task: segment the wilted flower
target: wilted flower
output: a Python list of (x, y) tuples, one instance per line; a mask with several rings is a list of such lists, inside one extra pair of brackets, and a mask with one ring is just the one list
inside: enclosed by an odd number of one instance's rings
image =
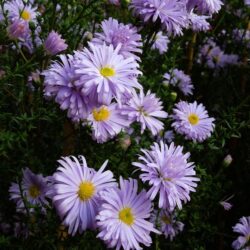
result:
[(160, 54), (162, 54), (168, 50), (168, 45), (170, 41), (167, 35), (163, 35), (163, 32), (161, 31), (159, 31), (156, 35), (154, 39), (154, 42), (152, 46), (152, 49), (158, 49)]
[(167, 209), (172, 211), (177, 206), (180, 210), (182, 207), (182, 202), (186, 202), (190, 200), (189, 192), (195, 192), (199, 178), (195, 177), (196, 172), (195, 172), (193, 163), (187, 161), (190, 156), (190, 153), (183, 154), (183, 147), (179, 146), (175, 147), (174, 143), (171, 143), (169, 147), (161, 141), (159, 144), (155, 143), (151, 146), (150, 150), (140, 150), (145, 154), (139, 156), (140, 162), (133, 162), (133, 165), (139, 168), (143, 173), (139, 176), (143, 182), (148, 182), (151, 187), (148, 192), (149, 198), (153, 201), (158, 194), (159, 198), (158, 204), (159, 208)]
[(101, 191), (107, 188), (115, 187), (117, 185), (114, 181), (112, 172), (108, 170), (104, 171), (108, 162), (107, 160), (97, 172), (93, 169), (88, 167), (85, 159), (83, 156), (79, 156), (79, 160), (75, 157), (63, 157), (58, 161), (60, 165), (54, 175), (54, 183), (53, 188), (54, 190), (53, 201), (60, 217), (63, 219), (63, 224), (70, 227), (68, 230), (69, 234), (75, 235), (78, 230), (81, 233), (88, 228), (88, 229), (92, 229), (96, 227), (95, 217), (100, 205), (100, 197), (98, 196)]
[(68, 45), (66, 44), (64, 39), (61, 38), (61, 35), (54, 31), (51, 31), (48, 36), (44, 43), (44, 46), (47, 53), (51, 55), (55, 55), (67, 49)]
[(210, 137), (213, 131), (215, 126), (213, 122), (214, 122), (214, 118), (210, 118), (205, 108), (202, 104), (197, 104), (197, 102), (189, 103), (184, 101), (180, 101), (180, 102), (176, 104), (174, 110), (173, 108), (173, 113), (172, 117), (174, 121), (172, 125), (177, 133), (184, 135), (186, 139), (189, 139), (195, 141), (201, 142)]
[(159, 21), (164, 29), (170, 34), (178, 35), (182, 35), (182, 29), (187, 27), (187, 13), (185, 5), (183, 2), (176, 0), (131, 0), (131, 7), (136, 15), (139, 15), (146, 22), (150, 20), (154, 22)]
[(102, 45), (104, 43), (107, 45), (113, 45), (115, 49), (120, 42), (121, 46), (121, 47), (118, 53), (124, 56), (124, 58), (133, 57), (138, 60), (139, 58), (136, 54), (136, 53), (141, 54), (142, 52), (143, 51), (139, 48), (142, 46), (141, 36), (138, 32), (137, 34), (137, 29), (130, 24), (124, 25), (123, 23), (119, 23), (116, 19), (110, 18), (107, 20), (105, 20), (101, 23), (102, 33), (97, 33), (96, 32), (95, 37), (92, 41), (95, 45), (96, 44)]
[(184, 95), (192, 95), (194, 86), (193, 85), (190, 76), (185, 74), (182, 70), (174, 69), (173, 69), (171, 73), (165, 73), (164, 75), (165, 81), (164, 83), (170, 84), (174, 86), (176, 86), (182, 91)]
[(155, 209), (151, 220), (151, 221), (160, 228), (161, 232), (164, 234), (166, 238), (170, 238), (171, 242), (175, 236), (180, 232), (183, 231), (184, 225), (182, 222), (178, 221), (176, 221), (176, 217), (174, 213), (171, 213), (166, 210), (161, 210), (160, 212), (156, 210)]
[(250, 250), (250, 247), (248, 246), (247, 246), (250, 242), (250, 216), (246, 217), (242, 217), (237, 224), (233, 227), (233, 231), (240, 234), (242, 236), (240, 236), (232, 243), (232, 247), (237, 250), (242, 249), (244, 246), (244, 250)]
[(25, 40), (29, 35), (31, 31), (30, 31), (28, 23), (20, 19), (17, 19), (10, 24), (9, 25), (7, 29), (8, 35), (11, 39), (16, 39)]
[(132, 249), (142, 249), (139, 244), (142, 244), (146, 246), (150, 246), (152, 242), (150, 235), (150, 232), (159, 233), (153, 226), (153, 224), (146, 220), (150, 217), (150, 213), (152, 209), (152, 204), (148, 198), (146, 192), (143, 190), (137, 194), (138, 188), (137, 181), (133, 179), (123, 180), (120, 176), (120, 189), (118, 187), (102, 192), (101, 195), (103, 202), (101, 207), (97, 216), (97, 223), (100, 233), (96, 236), (104, 241), (108, 247), (118, 249), (122, 248), (127, 250)]
[(145, 95), (142, 89), (138, 95), (133, 89), (132, 94), (132, 98), (128, 101), (127, 105), (124, 105), (121, 110), (122, 114), (127, 115), (129, 120), (133, 122), (136, 121), (140, 123), (141, 125), (141, 132), (142, 134), (147, 127), (150, 131), (151, 131), (153, 135), (156, 135), (159, 131), (163, 129), (163, 123), (157, 118), (166, 118), (168, 114), (164, 111), (163, 110), (162, 102), (161, 102), (159, 98), (157, 98), (155, 94), (154, 94), (149, 91)]

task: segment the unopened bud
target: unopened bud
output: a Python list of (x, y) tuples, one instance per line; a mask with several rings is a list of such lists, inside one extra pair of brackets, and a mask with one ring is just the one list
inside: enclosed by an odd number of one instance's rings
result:
[(226, 168), (227, 167), (232, 163), (233, 159), (231, 155), (229, 154), (224, 158), (223, 163), (223, 164)]

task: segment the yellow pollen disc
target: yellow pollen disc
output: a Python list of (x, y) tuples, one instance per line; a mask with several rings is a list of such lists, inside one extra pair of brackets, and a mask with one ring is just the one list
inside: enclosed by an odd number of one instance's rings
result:
[(105, 67), (101, 68), (100, 72), (103, 77), (110, 77), (114, 76), (116, 72), (115, 71), (113, 68), (109, 67)]
[(104, 121), (108, 120), (110, 116), (110, 112), (107, 107), (104, 106), (99, 109), (100, 110), (94, 109), (93, 112), (93, 116), (95, 120), (99, 122), (100, 121)]
[(193, 114), (193, 113), (189, 115), (188, 118), (188, 119), (192, 126), (193, 125), (197, 125), (199, 121), (199, 117), (195, 114)]
[(21, 14), (21, 18), (25, 20), (25, 21), (29, 21), (31, 19), (31, 15), (27, 10), (23, 10)]
[(166, 224), (171, 224), (171, 222), (170, 218), (169, 218), (165, 215), (162, 216), (162, 221)]
[(40, 191), (38, 187), (34, 185), (33, 185), (29, 187), (29, 194), (32, 198), (36, 198), (40, 195)]
[(130, 226), (134, 223), (134, 218), (133, 214), (131, 210), (132, 209), (128, 207), (126, 208), (122, 208), (124, 209), (120, 210), (119, 215), (119, 219), (126, 224)]
[(164, 178), (164, 181), (171, 181), (173, 179), (169, 178)]
[(86, 181), (84, 182), (83, 182), (79, 185), (78, 196), (82, 201), (86, 201), (92, 197), (94, 195), (95, 189), (94, 185), (90, 182)]

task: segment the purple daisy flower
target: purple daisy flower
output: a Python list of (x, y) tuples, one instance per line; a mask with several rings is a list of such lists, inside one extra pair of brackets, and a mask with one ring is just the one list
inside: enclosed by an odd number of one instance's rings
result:
[(171, 74), (168, 73), (164, 74), (164, 78), (167, 80), (164, 83), (170, 84), (174, 86), (178, 86), (178, 88), (182, 91), (184, 95), (192, 95), (193, 93), (193, 89), (194, 87), (191, 81), (191, 80), (190, 76), (185, 74), (182, 70), (174, 69), (173, 69)]
[(163, 33), (161, 31), (157, 33), (155, 37), (154, 42), (152, 46), (152, 49), (158, 49), (160, 54), (162, 54), (166, 52), (167, 52), (168, 48), (168, 45), (170, 41), (168, 37), (169, 36), (163, 35)]
[[(25, 206), (22, 197), (23, 196), (27, 201), (30, 205), (42, 207), (44, 212), (44, 205), (48, 205), (48, 201), (46, 199), (46, 194), (48, 190), (48, 181), (47, 177), (44, 177), (40, 174), (37, 175), (33, 173), (30, 169), (26, 168), (23, 172), (23, 177), (22, 181), (20, 185), (21, 187), (21, 191), (19, 185), (16, 183), (12, 183), (9, 189), (10, 196), (10, 200), (12, 200), (16, 203), (17, 209), (17, 211), (21, 212), (25, 212)], [(34, 209), (30, 209), (31, 212)]]
[(146, 220), (150, 217), (150, 213), (152, 209), (152, 204), (148, 198), (146, 192), (143, 190), (137, 195), (138, 187), (137, 180), (132, 179), (126, 180), (120, 179), (120, 189), (118, 187), (102, 192), (101, 195), (103, 202), (97, 217), (97, 222), (100, 232), (97, 237), (105, 241), (108, 247), (119, 249), (121, 248), (129, 250), (130, 249), (142, 249), (140, 245), (150, 246), (152, 242), (150, 235), (150, 232), (159, 233), (153, 226), (153, 224)]
[(79, 121), (83, 119), (86, 119), (89, 113), (89, 104), (86, 97), (81, 92), (82, 88), (82, 84), (79, 80), (79, 76), (75, 72), (74, 64), (74, 60), (73, 56), (69, 55), (60, 55), (61, 62), (54, 62), (47, 71), (46, 70), (41, 74), (45, 76), (44, 85), (44, 95), (49, 98), (53, 97), (58, 104), (60, 104), (60, 109), (68, 111), (68, 116), (74, 121)]
[(102, 33), (96, 33), (94, 39), (91, 41), (95, 44), (97, 44), (101, 45), (104, 43), (107, 45), (113, 45), (115, 49), (120, 42), (121, 46), (119, 53), (120, 54), (124, 56), (124, 58), (133, 57), (137, 60), (139, 60), (139, 57), (134, 54), (136, 53), (141, 54), (142, 52), (143, 51), (139, 48), (142, 47), (141, 35), (137, 33), (137, 29), (130, 24), (124, 25), (123, 23), (119, 23), (116, 19), (110, 18), (107, 20), (105, 20), (101, 23)]
[(44, 43), (44, 46), (47, 53), (51, 55), (55, 55), (67, 49), (68, 45), (66, 44), (64, 39), (61, 38), (61, 35), (54, 31), (51, 31), (48, 36)]
[(187, 27), (187, 13), (185, 3), (177, 0), (131, 0), (131, 7), (135, 14), (141, 16), (145, 22), (151, 20), (155, 22), (159, 20), (163, 28), (170, 34), (178, 35), (182, 35), (182, 29)]
[(5, 3), (3, 8), (4, 12), (7, 12), (8, 18), (12, 21), (16, 21), (14, 20), (22, 18), (21, 19), (27, 22), (32, 22), (36, 23), (36, 18), (39, 13), (36, 10), (36, 8), (34, 8), (30, 5), (28, 4), (24, 4), (22, 0), (11, 0), (13, 1), (8, 1)]
[(126, 116), (122, 114), (116, 103), (113, 103), (109, 105), (103, 105), (98, 107), (94, 107), (87, 120), (91, 123), (93, 132), (93, 137), (98, 143), (102, 143), (107, 141), (107, 140), (112, 138), (122, 131), (122, 129), (127, 128), (128, 128), (131, 122), (129, 121), (128, 120)]
[(148, 182), (151, 187), (148, 192), (148, 195), (152, 201), (159, 193), (159, 199), (158, 204), (159, 208), (169, 209), (171, 211), (177, 206), (180, 210), (182, 207), (182, 202), (186, 202), (190, 200), (189, 192), (195, 192), (195, 188), (197, 187), (197, 181), (199, 181), (199, 178), (195, 177), (196, 172), (195, 172), (193, 163), (187, 161), (190, 156), (190, 153), (183, 154), (183, 147), (179, 146), (175, 147), (174, 143), (171, 143), (169, 147), (161, 141), (159, 144), (155, 143), (151, 146), (150, 150), (141, 150), (144, 154), (144, 156), (140, 155), (138, 159), (142, 162), (133, 162), (132, 164), (137, 167), (143, 172), (140, 177), (143, 182)]
[(7, 29), (8, 35), (11, 39), (18, 39), (22, 41), (25, 41), (30, 34), (31, 31), (30, 31), (28, 23), (24, 21), (21, 19), (16, 19), (10, 24), (9, 25)]
[(244, 246), (244, 250), (250, 250), (250, 216), (246, 217), (242, 217), (237, 224), (233, 227), (233, 231), (240, 234), (242, 236), (240, 236), (232, 243), (232, 247), (237, 250), (239, 249), (243, 249)]
[(95, 217), (100, 204), (100, 199), (98, 196), (101, 191), (107, 188), (115, 187), (116, 185), (112, 172), (108, 170), (104, 171), (108, 161), (103, 164), (97, 172), (93, 169), (88, 167), (85, 159), (83, 156), (79, 156), (79, 160), (73, 156), (71, 157), (63, 157), (58, 161), (61, 166), (57, 170), (53, 176), (54, 178), (54, 186), (53, 184), (54, 192), (53, 201), (60, 217), (63, 219), (63, 224), (69, 227), (68, 232), (74, 236), (78, 230), (81, 233), (88, 228), (88, 229), (92, 229), (96, 227)]
[(155, 209), (151, 220), (151, 221), (160, 228), (160, 231), (164, 234), (166, 238), (170, 238), (171, 242), (175, 236), (182, 231), (183, 231), (184, 225), (182, 222), (176, 220), (176, 217), (174, 213), (170, 213), (166, 210), (161, 210), (160, 212), (156, 210)]
[(188, 17), (190, 24), (191, 29), (196, 32), (203, 31), (208, 31), (210, 29), (210, 25), (207, 21), (208, 18), (210, 18), (209, 16), (199, 15), (195, 14), (192, 9), (188, 14)]
[(213, 131), (215, 126), (213, 122), (215, 119), (209, 117), (207, 112), (202, 104), (197, 104), (197, 102), (189, 103), (184, 101), (180, 101), (180, 102), (176, 104), (174, 110), (173, 108), (173, 113), (172, 117), (174, 121), (172, 125), (177, 133), (184, 135), (186, 139), (189, 139), (195, 141), (201, 142), (205, 140), (210, 137)]
[(199, 12), (203, 13), (204, 14), (208, 13), (209, 14), (218, 13), (221, 8), (223, 4), (223, 2), (219, 0), (188, 0), (187, 3), (187, 8), (190, 9), (197, 8)]
[(150, 131), (151, 131), (153, 135), (155, 135), (161, 131), (164, 127), (164, 124), (157, 118), (165, 118), (169, 115), (164, 111), (162, 110), (163, 108), (162, 103), (159, 98), (157, 98), (155, 94), (154, 94), (149, 91), (145, 95), (142, 89), (138, 95), (134, 89), (132, 92), (132, 98), (128, 101), (127, 105), (124, 105), (121, 110), (122, 115), (127, 115), (129, 120), (133, 122), (136, 121), (140, 123), (141, 125), (141, 132), (142, 134), (147, 127)]
[(102, 104), (109, 104), (114, 96), (119, 101), (122, 95), (126, 93), (130, 93), (132, 88), (142, 88), (137, 79), (137, 75), (142, 73), (136, 68), (140, 67), (133, 57), (125, 58), (119, 54), (121, 47), (121, 43), (114, 49), (113, 45), (108, 46), (106, 45), (96, 45), (89, 43), (90, 50), (86, 48), (81, 52), (75, 52), (76, 60), (76, 73), (79, 74), (81, 82), (84, 84), (83, 93), (89, 96), (97, 96), (97, 101)]

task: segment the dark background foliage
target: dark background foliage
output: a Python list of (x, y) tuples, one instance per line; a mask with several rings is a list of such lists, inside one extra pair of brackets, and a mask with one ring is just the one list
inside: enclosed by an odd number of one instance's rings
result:
[[(89, 129), (71, 123), (66, 117), (66, 113), (60, 110), (54, 102), (45, 100), (43, 96), (43, 81), (33, 82), (33, 90), (27, 84), (29, 74), (37, 69), (45, 69), (52, 58), (45, 57), (41, 46), (31, 56), (25, 49), (23, 52), (26, 59), (13, 47), (13, 43), (8, 39), (5, 24), (0, 22), (0, 67), (5, 73), (0, 79), (0, 214), (0, 222), (11, 224), (8, 233), (0, 235), (0, 249), (106, 249), (101, 241), (96, 239), (96, 233), (88, 231), (74, 237), (69, 237), (60, 225), (60, 220), (53, 209), (49, 209), (45, 217), (38, 212), (32, 217), (27, 216), (17, 217), (14, 204), (9, 201), (8, 188), (12, 182), (20, 181), (22, 174), (22, 168), (28, 167), (37, 174), (52, 175), (58, 165), (57, 160), (63, 155), (85, 155), (88, 165), (97, 169), (108, 158), (110, 168), (118, 179), (120, 175), (137, 178), (138, 174), (130, 163), (136, 160), (141, 148), (148, 148), (155, 139), (145, 132), (138, 145), (135, 139), (139, 132), (137, 126), (131, 137), (131, 146), (125, 151), (121, 146), (120, 141), (123, 135), (105, 144), (97, 144), (91, 138)], [(236, 236), (232, 232), (232, 228), (241, 216), (250, 216), (250, 198), (249, 143), (249, 65), (245, 62), (238, 66), (225, 69), (215, 74), (214, 70), (208, 69), (203, 65), (194, 64), (191, 73), (195, 89), (193, 97), (186, 98), (178, 92), (176, 101), (173, 94), (175, 90), (162, 85), (162, 75), (173, 67), (186, 70), (188, 65), (188, 45), (194, 35), (188, 30), (183, 37), (171, 39), (169, 51), (163, 55), (149, 49), (149, 44), (145, 43), (141, 66), (144, 74), (140, 81), (146, 89), (150, 89), (162, 99), (165, 108), (170, 114), (174, 103), (179, 99), (204, 103), (210, 115), (216, 118), (216, 128), (211, 138), (201, 144), (185, 141), (183, 137), (176, 135), (175, 142), (184, 146), (185, 150), (191, 152), (191, 160), (196, 163), (196, 170), (201, 180), (196, 193), (192, 194), (190, 201), (179, 214), (179, 219), (185, 223), (184, 231), (171, 242), (162, 236), (154, 237), (151, 249), (190, 249), (194, 250), (211, 249), (229, 249)], [(69, 45), (67, 54), (87, 43), (85, 31), (95, 32), (98, 24), (105, 18), (111, 16), (125, 23), (131, 22), (138, 26), (143, 23), (131, 16), (124, 1), (120, 9), (97, 0), (83, 1), (41, 1), (36, 1), (40, 7), (44, 6), (44, 13), (38, 18), (42, 26), (42, 37), (46, 37), (49, 31), (53, 29), (61, 33)], [(235, 27), (246, 29), (248, 24), (247, 14), (242, 19), (232, 13), (244, 6), (236, 0), (231, 2), (213, 19), (211, 32), (199, 33), (194, 48), (194, 57), (196, 58), (199, 48), (206, 36), (213, 37), (227, 52), (239, 54), (243, 63), (249, 51), (235, 44), (231, 36), (223, 37), (219, 34), (224, 28), (229, 35)], [(21, 221), (28, 226), (31, 233), (28, 239), (13, 237), (14, 226), (17, 221)], [(230, 195), (235, 195), (232, 199), (233, 207), (231, 211), (225, 211), (219, 202)], [(151, 33), (159, 27), (145, 24), (141, 31), (145, 42)], [(229, 153), (233, 159), (232, 165), (225, 166), (222, 161)], [(61, 5), (60, 17), (55, 11), (57, 2)], [(165, 129), (170, 129), (170, 120), (166, 120)], [(68, 3), (73, 7), (68, 11)]]

